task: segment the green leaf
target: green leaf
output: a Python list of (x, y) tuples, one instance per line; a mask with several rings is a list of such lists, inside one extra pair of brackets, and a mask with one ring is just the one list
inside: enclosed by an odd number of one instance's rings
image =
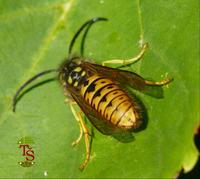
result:
[[(175, 177), (182, 167), (187, 171), (193, 167), (198, 157), (198, 152), (193, 143), (193, 136), (199, 124), (199, 21), (198, 13), (199, 9), (198, 0), (156, 0), (125, 0), (98, 0), (94, 1), (84, 0), (45, 0), (41, 1), (25, 0), (14, 1), (8, 0), (0, 0), (0, 124), (0, 176), (4, 178), (19, 177), (31, 178), (44, 177), (55, 178), (59, 177), (82, 178), (94, 177), (101, 178), (127, 177), (136, 178), (160, 178)], [(58, 67), (67, 55), (67, 48), (76, 30), (87, 20), (95, 17), (107, 17), (109, 21), (96, 23), (91, 29), (86, 39), (85, 56), (99, 63), (104, 60), (113, 59), (129, 59), (138, 53), (140, 49), (139, 44), (143, 41), (149, 43), (149, 48), (141, 61), (133, 65), (129, 69), (148, 79), (161, 80), (167, 76), (173, 77), (174, 81), (164, 88), (165, 95), (163, 99), (156, 99), (141, 93), (137, 93), (139, 98), (143, 101), (147, 109), (149, 121), (146, 129), (134, 134), (135, 140), (129, 143), (122, 143), (111, 137), (102, 134), (95, 130), (92, 146), (91, 159), (86, 169), (82, 172), (78, 171), (79, 166), (84, 159), (85, 151), (84, 139), (76, 148), (70, 145), (79, 135), (79, 127), (70, 110), (69, 105), (64, 103), (63, 91), (58, 82), (50, 80), (40, 85), (36, 85), (55, 76), (51, 74), (37, 80), (27, 87), (17, 104), (17, 113), (12, 113), (12, 99), (16, 91), (27, 79), (44, 70)], [(31, 145), (35, 153), (35, 165), (25, 168), (17, 163), (25, 160), (18, 142), (26, 136), (35, 142)], [(76, 47), (77, 54), (79, 51), (78, 40)]]

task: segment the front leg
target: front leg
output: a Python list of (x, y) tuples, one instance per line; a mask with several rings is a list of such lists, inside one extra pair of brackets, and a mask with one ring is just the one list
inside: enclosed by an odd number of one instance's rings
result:
[(86, 154), (84, 162), (82, 163), (80, 167), (79, 167), (81, 171), (84, 170), (84, 169), (87, 165), (90, 159), (90, 147), (91, 149), (90, 145), (90, 141), (89, 138), (90, 134), (88, 128), (83, 119), (81, 115), (81, 113), (78, 113), (80, 121), (80, 122), (82, 126), (83, 131), (85, 140)]
[(82, 126), (81, 124), (79, 115), (78, 115), (73, 106), (73, 105), (77, 103), (75, 102), (71, 102), (69, 103), (70, 107), (70, 108), (75, 118), (79, 125), (80, 132), (79, 136), (76, 140), (72, 142), (72, 146), (76, 146), (78, 143), (79, 145), (79, 143), (81, 140), (83, 135), (83, 131)]
[(82, 117), (81, 112), (77, 113), (74, 108), (72, 103), (70, 103), (70, 107), (73, 114), (75, 118), (79, 124), (80, 129), (80, 133), (79, 137), (71, 144), (74, 146), (78, 144), (82, 138), (82, 137), (84, 133), (85, 142), (86, 152), (86, 156), (84, 161), (81, 165), (80, 168), (81, 172), (87, 165), (90, 159), (90, 143), (89, 136), (90, 136), (88, 128), (84, 121), (84, 119)]

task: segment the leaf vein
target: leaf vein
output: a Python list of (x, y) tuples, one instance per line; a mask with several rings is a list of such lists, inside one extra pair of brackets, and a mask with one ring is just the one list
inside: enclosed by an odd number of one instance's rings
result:
[[(25, 78), (26, 80), (28, 75), (34, 71), (34, 70), (42, 60), (48, 50), (49, 45), (54, 41), (59, 30), (63, 23), (63, 22), (66, 18), (68, 13), (71, 8), (73, 0), (72, 0), (68, 2), (64, 4), (63, 4), (62, 8), (63, 10), (57, 21), (52, 26), (49, 31), (47, 35), (44, 39), (42, 44), (35, 56), (33, 56), (32, 60), (33, 62), (26, 72), (24, 72), (24, 74), (22, 78), (17, 86), (21, 85), (24, 81)], [(8, 109), (6, 107), (3, 113), (2, 111), (2, 115), (3, 117), (5, 112), (6, 114)], [(1, 120), (0, 125), (4, 124), (2, 123), (6, 120), (5, 118)], [(7, 107), (10, 108), (9, 106), (11, 105), (12, 101), (10, 100), (10, 102)], [(14, 87), (13, 89), (15, 89)], [(9, 98), (11, 99), (13, 98)]]

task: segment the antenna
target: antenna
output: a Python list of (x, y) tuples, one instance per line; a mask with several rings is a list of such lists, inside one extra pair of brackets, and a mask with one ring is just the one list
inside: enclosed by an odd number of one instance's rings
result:
[(15, 94), (13, 98), (13, 106), (12, 104), (13, 108), (13, 112), (15, 112), (16, 108), (17, 99), (21, 91), (29, 84), (33, 81), (40, 77), (45, 75), (49, 73), (55, 72), (59, 71), (55, 69), (49, 69), (51, 70), (47, 70), (39, 73), (34, 76), (28, 80), (23, 84), (22, 84)]
[(81, 45), (81, 54), (83, 54), (83, 48), (85, 40), (85, 38), (87, 34), (89, 29), (93, 23), (100, 21), (106, 21), (109, 19), (101, 17), (96, 17), (98, 18), (94, 18), (85, 22), (78, 30), (73, 37), (70, 43), (68, 52), (69, 56), (71, 55), (72, 51), (74, 45), (76, 40), (80, 34), (84, 29), (86, 26), (87, 28), (83, 36), (82, 42)]

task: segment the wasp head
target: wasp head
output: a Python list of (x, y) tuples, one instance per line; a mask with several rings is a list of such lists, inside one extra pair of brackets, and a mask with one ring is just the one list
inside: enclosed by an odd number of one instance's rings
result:
[(69, 80), (69, 76), (73, 76), (71, 77), (76, 78), (77, 75), (75, 74), (74, 69), (78, 67), (81, 63), (81, 59), (78, 57), (73, 57), (73, 58), (65, 60), (60, 66), (59, 71), (59, 78), (61, 83), (65, 85), (68, 80)]

